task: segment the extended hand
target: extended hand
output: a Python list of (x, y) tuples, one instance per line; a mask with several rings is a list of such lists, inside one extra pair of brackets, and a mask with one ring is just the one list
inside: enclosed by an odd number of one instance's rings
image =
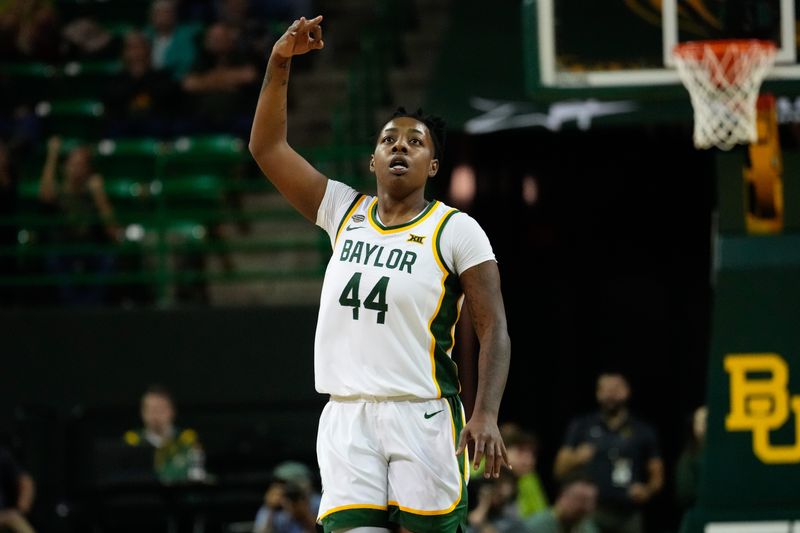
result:
[(474, 468), (478, 468), (485, 455), (486, 461), (484, 472), (484, 477), (499, 477), (500, 471), (504, 465), (510, 468), (508, 461), (507, 452), (495, 420), (486, 415), (474, 414), (461, 432), (456, 454), (459, 455), (464, 452), (469, 441), (473, 439), (475, 443)]
[(324, 43), (322, 39), (322, 29), (320, 25), (323, 18), (321, 14), (313, 19), (308, 20), (303, 17), (293, 23), (274, 45), (272, 52), (288, 59), (289, 58), (296, 55), (301, 55), (315, 49), (320, 49), (324, 47)]

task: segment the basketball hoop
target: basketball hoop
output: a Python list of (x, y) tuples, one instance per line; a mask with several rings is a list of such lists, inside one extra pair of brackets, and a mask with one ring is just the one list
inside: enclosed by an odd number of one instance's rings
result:
[(714, 146), (728, 151), (737, 144), (755, 142), (757, 138), (756, 117), (756, 102), (760, 86), (767, 72), (773, 64), (777, 49), (773, 42), (756, 40), (689, 41), (674, 47), (673, 55), (681, 80), (689, 91), (694, 112), (694, 143), (697, 148), (709, 148)]

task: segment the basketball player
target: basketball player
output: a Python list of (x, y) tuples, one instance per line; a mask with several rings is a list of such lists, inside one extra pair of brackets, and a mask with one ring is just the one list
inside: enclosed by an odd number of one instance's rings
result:
[[(263, 172), (298, 211), (328, 232), (334, 250), (324, 278), (315, 344), (315, 375), (317, 391), (331, 396), (320, 418), (317, 449), (323, 487), (319, 518), (326, 532), (383, 532), (394, 524), (416, 533), (451, 532), (465, 529), (468, 470), (467, 441), (475, 441), (475, 465), (486, 459), (486, 476), (498, 477), (501, 467), (509, 462), (497, 426), (497, 414), (509, 366), (509, 342), (497, 268), (487, 236), (473, 219), (437, 201), (424, 199), (425, 183), (438, 172), (444, 130), (441, 121), (401, 110), (381, 128), (369, 167), (377, 178), (377, 197), (366, 196), (321, 174), (286, 144), (286, 103), (291, 57), (323, 48), (321, 18), (296, 20), (273, 47), (252, 127), (250, 149)], [(466, 425), (458, 393), (457, 369), (450, 356), (463, 295), (467, 301), (480, 342), (479, 381), (473, 416)]]

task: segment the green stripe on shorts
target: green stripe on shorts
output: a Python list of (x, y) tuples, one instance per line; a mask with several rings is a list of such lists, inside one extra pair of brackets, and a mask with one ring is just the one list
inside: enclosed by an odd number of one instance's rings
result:
[[(389, 520), (404, 527), (414, 533), (453, 533), (467, 530), (467, 519), (468, 503), (464, 456), (458, 458), (459, 471), (461, 476), (461, 499), (452, 511), (446, 514), (436, 515), (422, 515), (401, 510), (395, 506), (389, 506)], [(458, 396), (450, 396), (446, 398), (450, 409), (450, 413), (456, 429), (456, 445), (464, 425), (462, 417), (461, 402)]]

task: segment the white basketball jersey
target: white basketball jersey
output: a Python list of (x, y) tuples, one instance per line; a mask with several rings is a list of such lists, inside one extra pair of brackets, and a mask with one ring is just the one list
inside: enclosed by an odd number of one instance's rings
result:
[(388, 227), (381, 223), (377, 210), (377, 198), (359, 194), (341, 183), (330, 181), (317, 223), (329, 232), (334, 250), (325, 274), (315, 341), (315, 377), (317, 391), (337, 396), (410, 397), (430, 399), (457, 394), (460, 390), (455, 363), (451, 359), (455, 328), (464, 298), (457, 274), (477, 263), (495, 258), (481, 229), (470, 219), (485, 242), (456, 273), (453, 260), (442, 253), (442, 231), (454, 216), (470, 218), (437, 201), (431, 202), (418, 216), (404, 224)]

